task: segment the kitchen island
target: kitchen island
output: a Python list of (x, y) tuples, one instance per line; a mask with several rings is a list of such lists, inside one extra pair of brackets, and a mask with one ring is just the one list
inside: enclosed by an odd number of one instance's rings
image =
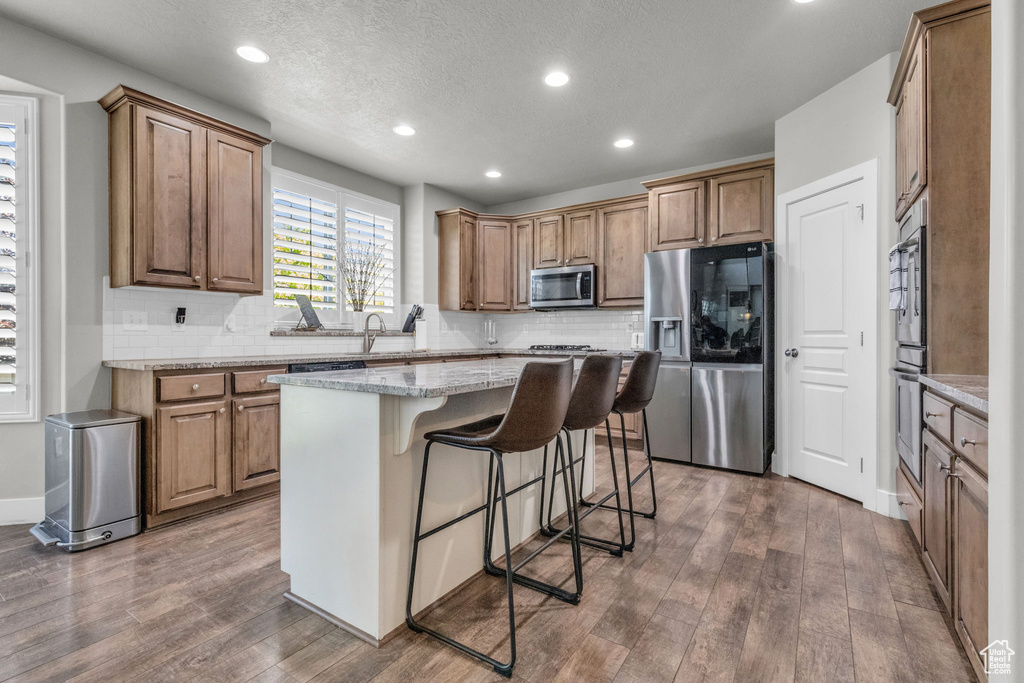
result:
[[(282, 569), (292, 577), (288, 597), (373, 644), (380, 644), (403, 625), (416, 499), (426, 432), (505, 412), (522, 367), (536, 358), (498, 358), (483, 360), (271, 376), (268, 381), (281, 385), (281, 536)], [(483, 513), (443, 530), (421, 544), (414, 611), (418, 612), (482, 572)], [(427, 529), (484, 504), (488, 457), (438, 444), (433, 448), (422, 522)], [(540, 483), (509, 496), (509, 543), (514, 547), (531, 538), (539, 528)], [(504, 456), (509, 491), (541, 475), (544, 450)], [(587, 440), (583, 494), (593, 492), (593, 433)], [(555, 514), (563, 512), (559, 489), (556, 493)], [(494, 549), (502, 548), (501, 529), (497, 528)], [(573, 434), (577, 448), (583, 447), (583, 433)]]

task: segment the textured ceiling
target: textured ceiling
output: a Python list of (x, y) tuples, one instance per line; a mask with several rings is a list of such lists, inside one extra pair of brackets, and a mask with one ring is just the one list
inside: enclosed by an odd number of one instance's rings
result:
[[(935, 0), (821, 0), (807, 5), (775, 0), (294, 0), (0, 0), (0, 14), (271, 121), (275, 140), (401, 185), (429, 181), (486, 205), (773, 150), (773, 121), (899, 46), (912, 12)], [(247, 42), (269, 51), (271, 63), (255, 66), (236, 57), (234, 47)], [(543, 85), (542, 76), (555, 67), (567, 71), (573, 80), (558, 90)], [(417, 135), (405, 139), (391, 132), (398, 122), (415, 126)], [(624, 151), (611, 147), (613, 139), (632, 136), (637, 145)], [(505, 174), (495, 181), (482, 175), (493, 167)]]

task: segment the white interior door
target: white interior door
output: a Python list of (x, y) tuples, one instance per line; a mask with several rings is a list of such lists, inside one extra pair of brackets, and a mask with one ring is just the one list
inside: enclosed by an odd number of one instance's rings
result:
[(786, 196), (791, 200), (783, 204), (780, 197), (780, 283), (778, 343), (781, 397), (778, 412), (789, 475), (874, 506), (877, 420), (876, 371), (877, 240), (876, 229), (877, 175), (856, 173), (837, 176)]

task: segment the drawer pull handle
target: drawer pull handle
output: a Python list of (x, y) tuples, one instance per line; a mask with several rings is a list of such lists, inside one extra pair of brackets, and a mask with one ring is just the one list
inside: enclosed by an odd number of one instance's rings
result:
[(961, 437), (960, 442), (961, 447), (966, 447), (967, 444), (975, 445), (978, 443), (974, 440), (970, 440), (965, 437)]
[(200, 387), (199, 388), (199, 384), (193, 384), (192, 389), (194, 391), (198, 391)]
[(927, 411), (926, 410), (925, 416), (926, 418), (939, 417), (941, 416), (941, 413), (935, 413)]

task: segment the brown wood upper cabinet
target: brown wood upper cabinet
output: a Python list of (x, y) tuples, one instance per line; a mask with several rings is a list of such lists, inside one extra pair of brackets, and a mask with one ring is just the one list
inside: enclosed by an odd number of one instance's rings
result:
[(643, 305), (644, 287), (644, 255), (646, 251), (648, 216), (648, 201), (640, 200), (598, 208), (598, 305), (608, 307), (635, 307)]
[(533, 267), (537, 269), (591, 264), (595, 262), (596, 252), (596, 211), (592, 209), (570, 212), (544, 215), (537, 218), (534, 239), (534, 260)]
[(530, 310), (530, 273), (533, 263), (534, 219), (525, 219), (515, 221), (513, 225), (513, 239), (514, 261), (513, 275), (514, 279), (513, 310)]
[(461, 310), (474, 311), (478, 309), (477, 272), (475, 265), (477, 257), (477, 217), (474, 213), (459, 209), (438, 213), (439, 249), (439, 309), (444, 310)]
[(562, 214), (539, 216), (535, 221), (535, 229), (533, 243), (534, 252), (533, 267), (537, 268), (562, 267), (563, 263), (565, 250), (564, 230), (565, 220)]
[(721, 245), (773, 240), (774, 231), (774, 159), (767, 159), (717, 169), (645, 182), (649, 192), (649, 238), (651, 251)]
[(512, 309), (513, 280), (512, 271), (513, 260), (512, 239), (512, 225), (510, 221), (479, 219), (477, 228), (478, 254), (475, 266), (478, 268), (479, 292), (478, 306), (479, 310), (507, 311)]
[(915, 201), (925, 187), (927, 179), (925, 92), (926, 85), (925, 74), (926, 62), (925, 57), (926, 41), (923, 37), (917, 43), (911, 55), (896, 103), (896, 148), (896, 180), (897, 184), (896, 215), (898, 221)]
[(109, 115), (110, 280), (113, 287), (136, 285), (184, 288), (256, 294), (262, 292), (263, 252), (262, 148), (271, 141), (262, 136), (120, 85), (99, 101)]

